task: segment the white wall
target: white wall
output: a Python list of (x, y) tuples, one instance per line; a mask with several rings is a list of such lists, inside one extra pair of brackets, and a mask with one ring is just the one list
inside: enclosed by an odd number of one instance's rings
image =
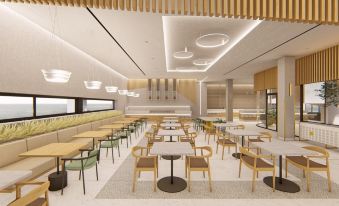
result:
[[(0, 4), (0, 92), (52, 95), (99, 98), (112, 99), (117, 100), (117, 109), (123, 109), (126, 103), (126, 98), (122, 97), (117, 94), (110, 94), (106, 93), (104, 87), (100, 90), (93, 91), (85, 89), (83, 80), (98, 80), (103, 82), (103, 86), (107, 85), (114, 85), (120, 88), (126, 88), (127, 84), (127, 79), (116, 73), (112, 69), (71, 45), (48, 32), (37, 25)], [(52, 69), (57, 68), (67, 70), (73, 72), (70, 81), (66, 84), (47, 83), (44, 79), (40, 69)]]

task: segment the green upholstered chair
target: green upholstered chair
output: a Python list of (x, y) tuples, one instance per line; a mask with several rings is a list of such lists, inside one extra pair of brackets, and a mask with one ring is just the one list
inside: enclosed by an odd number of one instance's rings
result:
[(120, 139), (122, 144), (123, 139), (126, 139), (127, 147), (128, 149), (129, 143), (128, 145), (128, 140), (129, 138), (131, 143), (132, 143), (131, 136), (131, 132), (128, 127), (129, 126), (122, 128), (117, 134), (117, 135)]
[[(96, 176), (98, 181), (98, 170), (97, 163), (99, 154), (99, 150), (93, 150), (88, 152), (88, 156), (84, 157), (74, 158), (63, 158), (63, 170), (62, 174), (65, 174), (65, 170), (75, 171), (79, 171), (79, 179), (80, 179), (82, 175), (83, 185), (83, 191), (85, 195), (85, 178), (84, 171), (91, 168), (95, 167), (96, 169)], [(63, 184), (64, 182), (62, 180), (62, 187), (63, 189)], [(61, 194), (63, 194), (63, 190), (62, 188)], [(71, 162), (68, 164), (66, 164), (66, 162)]]
[(119, 158), (120, 156), (120, 150), (119, 143), (120, 137), (114, 137), (107, 139), (103, 140), (99, 140), (99, 150), (101, 151), (102, 148), (106, 148), (106, 158), (108, 154), (108, 150), (111, 149), (112, 156), (112, 160), (114, 164), (114, 148), (117, 148), (118, 150)]

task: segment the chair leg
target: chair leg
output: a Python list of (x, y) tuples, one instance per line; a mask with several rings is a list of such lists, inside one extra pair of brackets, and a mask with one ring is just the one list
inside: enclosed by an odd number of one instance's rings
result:
[(240, 158), (239, 169), (239, 173), (238, 177), (240, 178), (241, 176), (241, 172), (242, 164), (242, 160)]
[(115, 147), (112, 147), (111, 149), (112, 153), (111, 151), (112, 155), (112, 159), (114, 165), (114, 149), (113, 148)]
[(108, 148), (106, 148), (106, 159), (108, 155)]
[(331, 169), (327, 168), (327, 172), (328, 186), (328, 191), (331, 192), (331, 183), (330, 170)]
[(132, 192), (135, 192), (135, 187), (136, 181), (137, 171), (138, 170), (134, 169), (133, 179), (132, 188)]
[(83, 191), (85, 195), (85, 179), (84, 170), (82, 167), (82, 173), (83, 187)]
[(209, 187), (211, 193), (212, 191), (212, 187), (211, 174), (210, 168), (208, 168), (208, 173), (209, 183)]
[(96, 176), (98, 182), (98, 168), (96, 163)]
[(307, 192), (310, 192), (310, 176), (311, 172), (308, 170), (306, 170), (307, 185)]
[(218, 152), (218, 148), (219, 144), (217, 142), (216, 149), (216, 155)]
[(79, 181), (81, 178), (81, 169), (79, 172)]
[(155, 167), (154, 174), (154, 178), (153, 189), (155, 193), (156, 191), (156, 182), (157, 174), (157, 170)]
[(120, 148), (119, 143), (117, 147), (118, 147), (118, 154), (120, 158)]
[(223, 144), (222, 149), (222, 161), (224, 158), (224, 152), (225, 148)]
[(255, 182), (256, 176), (256, 172), (257, 171), (253, 170), (252, 183), (252, 192), (254, 192), (255, 188)]
[(188, 169), (188, 190), (190, 193), (191, 189), (191, 172), (189, 168)]
[(276, 180), (275, 175), (275, 168), (273, 171), (273, 176), (272, 174), (273, 178), (273, 181), (272, 179), (273, 183), (273, 192), (275, 192), (275, 182), (276, 184), (275, 178)]
[(286, 179), (288, 175), (288, 162), (286, 158), (285, 160), (285, 175)]

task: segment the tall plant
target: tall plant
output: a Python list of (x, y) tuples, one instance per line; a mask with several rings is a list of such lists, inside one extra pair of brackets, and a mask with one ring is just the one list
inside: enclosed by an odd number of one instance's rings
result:
[(326, 102), (326, 106), (330, 106), (332, 105), (338, 107), (339, 103), (339, 86), (337, 81), (328, 81), (323, 84), (322, 84), (320, 89), (316, 90), (314, 90), (318, 92), (318, 96)]

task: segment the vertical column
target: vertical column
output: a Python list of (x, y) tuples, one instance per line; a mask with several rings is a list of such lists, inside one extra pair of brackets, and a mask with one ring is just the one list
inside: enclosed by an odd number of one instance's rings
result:
[(206, 116), (207, 114), (207, 87), (206, 83), (202, 82), (199, 82), (199, 94), (200, 92), (199, 99), (199, 106), (200, 104), (199, 110), (200, 110), (199, 112), (200, 116)]
[(277, 81), (278, 93), (278, 137), (285, 139), (283, 140), (289, 139), (293, 139), (295, 134), (294, 106), (294, 100), (295, 90), (294, 92), (295, 84), (295, 57), (284, 57), (278, 60), (278, 83)]
[(225, 104), (226, 120), (229, 121), (233, 121), (233, 79), (227, 79), (226, 82), (226, 99)]

